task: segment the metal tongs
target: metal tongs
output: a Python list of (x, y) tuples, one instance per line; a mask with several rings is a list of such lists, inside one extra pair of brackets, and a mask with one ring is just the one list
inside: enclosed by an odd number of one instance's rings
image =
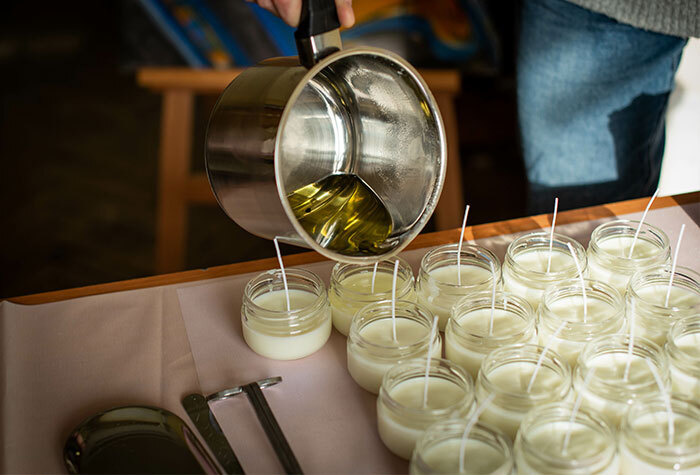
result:
[(279, 460), (287, 474), (302, 474), (302, 470), (267, 401), (261, 389), (272, 386), (282, 381), (282, 377), (271, 377), (233, 388), (223, 390), (205, 397), (200, 394), (191, 394), (182, 399), (182, 404), (195, 425), (226, 473), (237, 474), (244, 474), (243, 468), (225, 437), (208, 405), (208, 402), (223, 400), (245, 393), (255, 410), (258, 419), (263, 427), (268, 438), (272, 445)]

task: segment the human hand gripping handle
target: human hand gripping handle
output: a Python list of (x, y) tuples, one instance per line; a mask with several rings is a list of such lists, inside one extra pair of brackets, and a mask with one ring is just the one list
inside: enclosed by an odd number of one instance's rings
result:
[[(302, 0), (246, 0), (253, 1), (263, 8), (271, 12), (279, 17), (289, 25), (295, 27), (299, 26), (302, 9)], [(355, 22), (354, 13), (352, 7), (352, 0), (335, 0), (335, 5), (337, 12), (337, 16), (341, 26), (345, 28), (351, 27)]]

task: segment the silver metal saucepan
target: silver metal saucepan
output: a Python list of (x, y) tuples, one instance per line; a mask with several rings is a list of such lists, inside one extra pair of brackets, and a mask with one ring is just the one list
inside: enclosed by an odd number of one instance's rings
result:
[[(425, 82), (411, 65), (393, 53), (375, 48), (341, 49), (338, 20), (333, 0), (308, 0), (303, 3), (300, 25), (295, 34), (299, 56), (268, 59), (244, 71), (225, 89), (212, 112), (206, 136), (206, 166), (210, 184), (222, 209), (238, 224), (252, 234), (314, 249), (326, 257), (343, 262), (365, 263), (387, 258), (402, 250), (424, 227), (436, 206), (443, 185), (446, 163), (446, 141), (443, 123), (435, 101)], [(307, 232), (295, 217), (287, 197), (293, 191), (334, 173), (354, 173), (372, 188), (389, 212), (393, 226), (385, 247), (376, 255), (338, 253)]]

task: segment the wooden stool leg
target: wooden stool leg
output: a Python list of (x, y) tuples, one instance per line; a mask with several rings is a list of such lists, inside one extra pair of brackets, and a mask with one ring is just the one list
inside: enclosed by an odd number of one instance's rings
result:
[(156, 236), (155, 265), (157, 274), (184, 270), (188, 210), (186, 198), (186, 189), (190, 163), (193, 108), (194, 99), (192, 92), (184, 90), (168, 90), (163, 93), (158, 174), (158, 191), (156, 217)]
[(455, 98), (453, 94), (436, 92), (434, 95), (442, 116), (446, 132), (447, 148), (447, 170), (442, 192), (440, 199), (434, 213), (434, 219), (436, 230), (450, 229), (460, 227), (464, 211), (463, 181), (459, 151), (459, 137), (456, 112), (454, 102)]

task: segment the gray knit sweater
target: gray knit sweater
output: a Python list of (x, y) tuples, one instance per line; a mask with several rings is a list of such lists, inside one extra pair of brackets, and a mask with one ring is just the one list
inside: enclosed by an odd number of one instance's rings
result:
[(700, 0), (569, 0), (570, 2), (610, 17), (620, 22), (651, 31), (683, 37), (700, 37)]

